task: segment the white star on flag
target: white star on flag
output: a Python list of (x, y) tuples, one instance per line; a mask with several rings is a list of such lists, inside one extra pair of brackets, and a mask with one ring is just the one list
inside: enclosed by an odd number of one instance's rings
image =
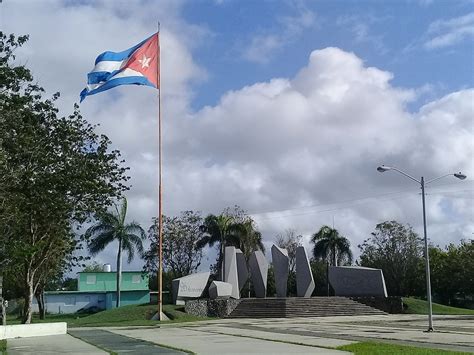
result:
[(150, 64), (151, 57), (147, 58), (144, 54), (143, 57), (143, 58), (137, 61), (141, 63), (142, 67), (142, 69), (146, 67), (149, 67), (149, 62)]

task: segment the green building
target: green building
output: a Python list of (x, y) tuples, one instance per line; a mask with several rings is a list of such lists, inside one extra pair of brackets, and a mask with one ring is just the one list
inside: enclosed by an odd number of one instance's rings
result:
[[(117, 291), (116, 282), (116, 272), (78, 272), (78, 291), (46, 291), (44, 295), (46, 311), (50, 313), (74, 313), (82, 311), (97, 311), (115, 308), (116, 304)], [(136, 304), (150, 303), (150, 293), (148, 283), (149, 279), (148, 274), (138, 271), (122, 271), (121, 292), (121, 306)], [(37, 308), (36, 302), (34, 302), (33, 309)]]

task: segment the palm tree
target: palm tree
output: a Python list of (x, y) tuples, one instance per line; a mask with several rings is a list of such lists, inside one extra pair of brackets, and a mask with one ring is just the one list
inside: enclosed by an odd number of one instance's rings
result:
[(217, 243), (219, 243), (219, 254), (217, 262), (218, 269), (220, 269), (221, 275), (221, 280), (225, 279), (224, 278), (224, 249), (227, 243), (230, 233), (230, 228), (233, 223), (234, 225), (234, 217), (229, 215), (223, 214), (217, 216), (211, 214), (206, 217), (203, 224), (202, 228), (204, 235), (199, 241), (197, 245), (198, 248), (203, 248), (206, 244), (212, 247)]
[(230, 226), (230, 231), (229, 244), (235, 245), (237, 247), (242, 251), (247, 261), (248, 260), (252, 252), (259, 249), (263, 252), (265, 252), (265, 248), (262, 241), (262, 236), (260, 232), (256, 230), (254, 222), (252, 219), (248, 219), (243, 222), (234, 224)]
[(334, 267), (344, 262), (352, 263), (353, 256), (350, 247), (350, 243), (348, 239), (343, 236), (335, 229), (325, 225), (326, 226), (321, 227), (319, 231), (313, 235), (311, 241), (314, 243), (313, 254), (316, 259), (327, 259)]
[(94, 256), (103, 250), (110, 243), (114, 241), (118, 241), (117, 267), (117, 292), (116, 307), (120, 307), (120, 291), (122, 267), (122, 251), (128, 252), (128, 264), (134, 259), (135, 248), (141, 256), (143, 253), (143, 246), (142, 242), (146, 237), (145, 232), (137, 222), (132, 222), (125, 225), (125, 221), (127, 210), (127, 201), (124, 197), (120, 208), (115, 204), (115, 213), (107, 212), (100, 216), (99, 221), (88, 229), (85, 234), (89, 241), (88, 246), (89, 252)]

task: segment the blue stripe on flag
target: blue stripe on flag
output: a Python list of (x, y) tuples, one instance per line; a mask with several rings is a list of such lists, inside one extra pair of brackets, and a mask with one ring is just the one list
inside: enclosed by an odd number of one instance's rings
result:
[(99, 87), (93, 90), (89, 91), (87, 88), (82, 91), (80, 95), (81, 97), (81, 103), (85, 98), (86, 96), (93, 95), (117, 86), (133, 84), (138, 85), (144, 85), (146, 86), (157, 87), (151, 83), (146, 77), (140, 76), (130, 76), (128, 77), (123, 77), (115, 79), (111, 79)]
[(88, 79), (87, 83), (90, 85), (91, 84), (98, 84), (102, 82), (104, 82), (110, 79), (119, 72), (121, 71), (119, 70), (114, 70), (116, 71), (108, 72), (94, 72), (88, 73)]
[(133, 52), (138, 48), (144, 44), (151, 36), (150, 37), (144, 40), (138, 44), (131, 48), (121, 52), (115, 52), (107, 51), (101, 54), (96, 58), (95, 63), (96, 64), (101, 61), (121, 61), (130, 57)]

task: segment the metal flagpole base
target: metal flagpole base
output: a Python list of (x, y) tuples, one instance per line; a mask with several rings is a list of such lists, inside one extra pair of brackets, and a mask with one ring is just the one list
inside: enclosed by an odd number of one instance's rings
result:
[(427, 333), (434, 332), (435, 331), (433, 327), (429, 327), (428, 329), (423, 332)]
[[(161, 314), (161, 321), (169, 321), (169, 319), (162, 311)], [(154, 316), (150, 319), (153, 320), (160, 320), (160, 318), (158, 314), (158, 312), (156, 312)]]

